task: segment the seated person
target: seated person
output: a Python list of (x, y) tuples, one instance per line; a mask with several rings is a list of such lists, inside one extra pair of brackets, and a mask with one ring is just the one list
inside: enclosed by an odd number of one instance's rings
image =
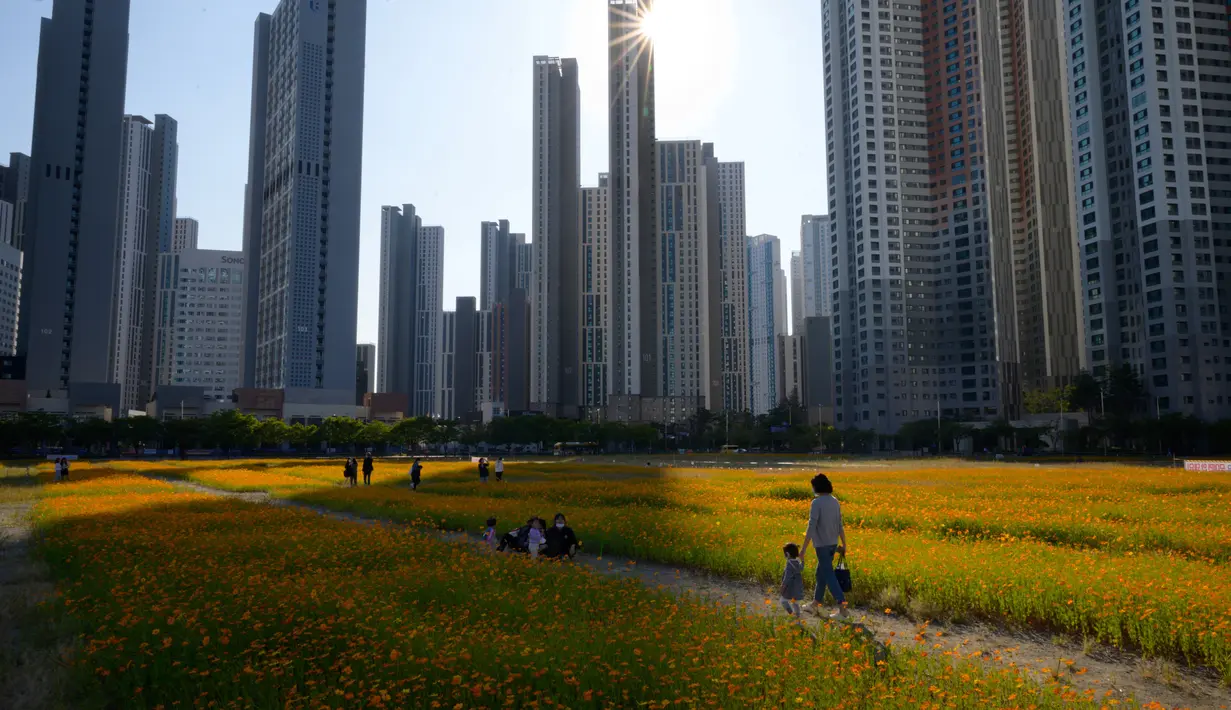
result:
[(546, 531), (546, 548), (545, 557), (566, 557), (571, 558), (576, 555), (580, 544), (574, 532), (567, 524), (566, 517), (561, 513), (557, 513), (554, 518), (554, 524)]

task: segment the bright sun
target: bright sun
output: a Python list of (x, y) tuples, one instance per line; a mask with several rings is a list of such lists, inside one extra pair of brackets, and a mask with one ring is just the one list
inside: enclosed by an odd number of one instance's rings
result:
[(652, 9), (641, 19), (638, 31), (652, 41), (656, 76), (658, 85), (657, 98), (660, 116), (670, 117), (689, 134), (715, 111), (729, 87), (729, 78), (734, 69), (733, 59), (737, 37), (734, 27), (732, 0), (655, 0)]

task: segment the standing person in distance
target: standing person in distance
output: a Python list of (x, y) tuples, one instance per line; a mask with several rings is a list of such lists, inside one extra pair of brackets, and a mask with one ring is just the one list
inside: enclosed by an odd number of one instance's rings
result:
[(799, 554), (801, 563), (805, 556), (810, 542), (815, 548), (817, 558), (816, 581), (813, 603), (805, 607), (819, 616), (826, 588), (831, 592), (837, 609), (830, 617), (844, 617), (848, 615), (844, 595), (834, 570), (834, 554), (846, 555), (846, 541), (839, 502), (833, 495), (833, 483), (823, 474), (819, 474), (810, 481), (815, 495), (811, 505), (808, 526)]
[(479, 483), (488, 483), (488, 463), (486, 458), (480, 458), (478, 465)]
[(503, 457), (498, 457), (497, 461), (494, 468), (497, 482), (502, 482), (503, 480), (504, 466)]
[(70, 467), (69, 460), (66, 456), (61, 459), (61, 466), (62, 480), (67, 481), (69, 478), (69, 471)]
[(357, 481), (358, 477), (358, 465), (356, 459), (353, 457), (348, 457), (345, 470), (350, 487), (354, 487), (358, 485)]
[(415, 458), (410, 469), (410, 481), (412, 490), (416, 490), (421, 480), (421, 475), (422, 467), (419, 458)]
[(365, 454), (362, 466), (364, 483), (365, 487), (371, 485), (371, 478), (374, 467), (371, 451), (369, 449)]

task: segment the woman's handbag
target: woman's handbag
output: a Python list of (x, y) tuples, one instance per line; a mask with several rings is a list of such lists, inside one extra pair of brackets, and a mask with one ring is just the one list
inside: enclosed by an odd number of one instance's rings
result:
[(840, 558), (835, 570), (835, 574), (841, 590), (845, 593), (849, 593), (852, 588), (851, 571), (847, 568), (845, 560), (845, 553)]

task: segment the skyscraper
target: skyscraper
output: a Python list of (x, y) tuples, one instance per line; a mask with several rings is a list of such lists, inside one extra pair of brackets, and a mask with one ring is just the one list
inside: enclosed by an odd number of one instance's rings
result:
[(747, 235), (746, 224), (744, 162), (719, 162), (717, 166), (719, 187), (718, 196), (720, 213), (721, 279), (721, 360), (723, 407), (729, 411), (741, 412), (749, 409), (750, 384), (749, 351)]
[(780, 337), (787, 335), (786, 278), (782, 269), (780, 241), (776, 236), (762, 235), (748, 238), (748, 298), (749, 302), (751, 381), (751, 410), (753, 414), (764, 414), (779, 404), (786, 395), (778, 389), (781, 381), (778, 373)]
[(990, 217), (990, 249), (993, 259), (992, 283), (997, 315), (997, 336), (1004, 410), (1011, 414), (1019, 410), (1019, 389), (1049, 389), (1069, 383), (1085, 366), (1078, 243), (1073, 206), (1073, 175), (1070, 169), (1070, 125), (1066, 112), (1066, 72), (1060, 12), (1070, 10), (1074, 4), (1006, 0), (998, 3), (984, 2), (979, 11), (979, 47), (988, 181), (987, 212)]
[(588, 409), (605, 407), (611, 386), (610, 345), (611, 301), (609, 260), (610, 256), (609, 177), (606, 173), (598, 175), (598, 186), (582, 188), (581, 193), (582, 244), (580, 252), (581, 308), (579, 316), (581, 339), (581, 404)]
[(976, 7), (926, 0), (900, 2), (877, 22), (856, 20), (865, 9), (855, 0), (829, 0), (823, 11), (830, 228), (838, 234), (833, 324), (836, 422), (839, 427), (856, 426), (893, 434), (906, 422), (942, 413), (952, 417), (991, 418), (1003, 416), (986, 197), (988, 190), (980, 83)]
[(807, 318), (819, 316), (832, 316), (832, 297), (831, 290), (833, 281), (831, 252), (836, 245), (831, 241), (828, 215), (804, 215), (801, 219), (801, 245), (803, 284), (803, 316)]
[(26, 215), (25, 271), (19, 352), (27, 352), (27, 380), (30, 391), (49, 391), (62, 395), (79, 383), (77, 395), (87, 395), (119, 412), (119, 392), (111, 372), (113, 261), (117, 250), (116, 219), (118, 211), (122, 124), (127, 70), (129, 1), (97, 3), (86, 0), (56, 0), (51, 18), (42, 19), (34, 115), (30, 179), (30, 205)]
[(0, 200), (6, 201), (13, 206), (12, 225), (8, 234), (0, 233), (0, 240), (5, 240), (19, 249), (24, 249), (26, 214), (28, 208), (31, 174), (31, 157), (20, 153), (12, 152), (8, 166), (0, 166)]
[[(362, 395), (376, 392), (376, 344), (366, 343), (358, 343), (356, 347), (357, 389), (361, 390), (358, 403), (362, 404)], [(362, 373), (362, 380), (358, 379)]]
[(659, 342), (659, 380), (656, 391), (662, 396), (691, 398), (714, 410), (721, 407), (721, 268), (717, 163), (711, 147), (695, 140), (659, 142), (657, 161), (660, 167), (656, 234), (662, 268), (658, 279), (660, 291), (657, 301), (661, 304), (657, 327)]
[(579, 217), (580, 161), (580, 99), (577, 60), (540, 56), (534, 58), (534, 77), (532, 251), (533, 274), (530, 286), (531, 335), (530, 340), (530, 408), (554, 416), (576, 416), (579, 403), (579, 330), (580, 281), (578, 273), (581, 222)]
[(382, 223), (377, 387), (380, 392), (405, 394), (408, 398), (413, 416), (433, 415), (436, 405), (437, 367), (440, 349), (440, 331), (443, 308), (443, 227), (424, 227), (412, 204), (382, 208)]
[(800, 251), (792, 251), (790, 258), (790, 266), (791, 334), (796, 335), (802, 335), (803, 329), (803, 319), (805, 318), (804, 305), (805, 277), (803, 269), (803, 259)]
[[(178, 124), (172, 117), (162, 114), (156, 114), (150, 138), (148, 160), (148, 183), (145, 193), (146, 224), (141, 246), (144, 273), (140, 287), (142, 294), (139, 361), (135, 397), (131, 402), (132, 409), (143, 409), (152, 397), (158, 350), (156, 341), (159, 255), (171, 251), (174, 245), (175, 211), (178, 170)], [(120, 219), (126, 218), (122, 211)]]
[[(163, 172), (159, 166), (159, 178), (153, 179), (155, 143), (168, 135), (168, 125), (164, 121), (156, 138), (154, 124), (142, 116), (125, 115), (122, 123), (121, 148), (119, 211), (115, 232), (119, 241), (112, 259), (114, 289), (112, 311), (114, 330), (111, 345), (111, 381), (119, 383), (124, 410), (144, 409), (153, 372), (153, 313), (157, 298), (154, 286), (158, 257), (158, 235), (150, 231), (158, 228), (157, 210), (156, 195), (163, 191), (153, 184), (163, 180)], [(169, 131), (174, 143), (174, 123), (172, 119)], [(174, 175), (169, 178), (173, 192)]]
[(1227, 63), (1228, 8), (1221, 2), (1115, 3), (1074, 0), (1066, 4), (1065, 43), (1070, 119), (1073, 129), (1073, 160), (1086, 335), (1093, 373), (1098, 377), (1126, 365), (1140, 376), (1151, 397), (1150, 409), (1161, 414), (1176, 412), (1213, 420), (1231, 415), (1231, 295), (1226, 282), (1227, 263), (1231, 262), (1231, 155), (1225, 135), (1231, 108), (1231, 68)]
[(0, 356), (11, 356), (16, 354), (20, 303), (20, 290), (22, 279), (22, 252), (12, 245), (0, 243)]
[(507, 301), (512, 290), (515, 286), (517, 267), (517, 254), (516, 243), (511, 233), (508, 219), (481, 223), (481, 257), (480, 309), (489, 310), (498, 302)]
[(518, 258), (528, 254), (533, 264), (534, 245), (524, 245), (524, 235), (510, 233), (508, 220), (481, 223), (481, 310), (489, 314), (490, 340), (479, 340), (491, 344), (492, 370), (491, 387), (479, 390), (480, 404), (487, 403), (491, 412), (503, 413), (525, 411), (530, 407), (529, 384), (530, 327), (529, 294), (519, 284), (534, 281), (518, 265), (526, 260)]
[(657, 392), (658, 357), (657, 300), (658, 263), (655, 237), (657, 190), (654, 83), (652, 38), (641, 31), (641, 21), (652, 6), (651, 0), (610, 0), (608, 6), (609, 50), (609, 137), (611, 264), (611, 377), (613, 394), (654, 396)]
[(244, 248), (253, 286), (247, 303), (245, 361), (253, 366), (243, 377), (255, 387), (324, 389), (336, 392), (339, 402), (350, 402), (354, 387), (363, 115), (366, 1), (282, 0), (271, 15), (259, 14), (255, 29), (252, 113)]
[(187, 249), (194, 249), (198, 248), (198, 244), (199, 224), (197, 220), (192, 218), (181, 217), (174, 220), (174, 230), (171, 251), (175, 252)]

